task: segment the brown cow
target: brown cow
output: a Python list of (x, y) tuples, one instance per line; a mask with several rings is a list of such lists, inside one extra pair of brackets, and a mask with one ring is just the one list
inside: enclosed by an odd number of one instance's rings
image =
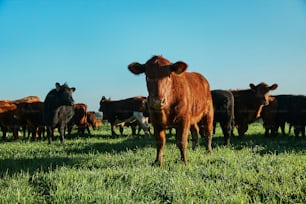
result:
[(17, 108), (17, 104), (18, 105), (22, 103), (28, 103), (33, 102), (40, 101), (39, 97), (35, 96), (29, 96), (20, 99), (14, 100), (1, 100), (0, 103), (0, 124), (3, 134), (3, 139), (6, 138), (6, 134), (8, 129), (11, 129), (13, 132), (13, 138), (16, 139), (18, 138), (18, 131), (20, 127), (23, 127), (24, 131), (25, 129), (26, 124), (24, 120), (17, 119), (15, 116)]
[(268, 99), (269, 101), (269, 105), (263, 107), (260, 115), (263, 121), (263, 126), (265, 129), (265, 136), (276, 136), (277, 134), (278, 127), (276, 123), (277, 114), (278, 110), (278, 102), (276, 98), (271, 96), (270, 95)]
[(88, 111), (87, 114), (87, 122), (88, 126), (92, 126), (93, 130), (96, 130), (97, 126), (97, 122), (96, 113), (93, 111)]
[(168, 127), (172, 126), (176, 128), (176, 144), (180, 151), (182, 159), (187, 166), (186, 148), (189, 130), (191, 130), (193, 141), (193, 148), (195, 148), (199, 131), (198, 122), (205, 127), (204, 130), (208, 138), (207, 150), (211, 152), (211, 146), (213, 130), (213, 106), (209, 83), (201, 74), (193, 72), (185, 72), (188, 65), (181, 61), (174, 63), (171, 62), (161, 56), (154, 56), (145, 63), (145, 64), (133, 63), (128, 66), (128, 68), (132, 73), (137, 74), (145, 73), (146, 77), (146, 82), (149, 95), (148, 100), (149, 113), (151, 122), (154, 128), (154, 133), (157, 145), (157, 153), (155, 162), (162, 166), (162, 152), (164, 148), (166, 140), (166, 136), (165, 131)]
[(17, 104), (17, 108), (16, 111), (15, 116), (18, 120), (23, 121), (26, 125), (28, 129), (29, 135), (32, 134), (32, 139), (35, 139), (37, 134), (38, 133), (40, 140), (45, 130), (45, 126), (42, 119), (42, 116), (43, 102), (39, 101), (35, 102), (24, 102)]
[(242, 90), (233, 90), (232, 92), (234, 96), (234, 104), (235, 120), (235, 124), (238, 130), (239, 137), (242, 138), (247, 130), (249, 124), (260, 118), (260, 115), (262, 107), (269, 104), (269, 91), (274, 90), (279, 86), (276, 84), (269, 86), (265, 83), (259, 83), (258, 85), (250, 84), (250, 89)]
[(18, 106), (14, 103), (10, 101), (0, 101), (0, 124), (2, 131), (2, 138), (6, 140), (7, 132), (10, 128), (13, 132), (13, 139), (17, 139), (18, 137), (18, 130), (20, 126), (19, 121), (14, 117), (17, 107)]
[(71, 132), (73, 125), (76, 125), (78, 128), (78, 134), (84, 135), (85, 131), (86, 128), (88, 132), (89, 135), (90, 133), (90, 131), (87, 122), (87, 105), (83, 103), (76, 103), (78, 104), (74, 104), (74, 114), (70, 121), (69, 120), (68, 127), (68, 134), (71, 134)]

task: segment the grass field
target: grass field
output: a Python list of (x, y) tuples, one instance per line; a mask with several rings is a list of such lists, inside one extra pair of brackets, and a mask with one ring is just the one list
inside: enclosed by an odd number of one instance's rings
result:
[(79, 137), (75, 133), (62, 144), (58, 140), (49, 145), (46, 140), (30, 142), (21, 140), (0, 142), (0, 203), (161, 203), (306, 203), (306, 138), (296, 138), (292, 135), (269, 138), (264, 138), (262, 125), (257, 123), (250, 126), (245, 138), (241, 140), (233, 138), (231, 147), (224, 147), (219, 127), (213, 139), (213, 152), (208, 155), (202, 141), (195, 151), (191, 150), (191, 141), (188, 146), (187, 156), (189, 163), (186, 167), (179, 159), (179, 152), (175, 145), (175, 137), (169, 135), (164, 153), (164, 163), (162, 167), (151, 166), (156, 153), (154, 137), (136, 136), (130, 135), (131, 131), (127, 128), (124, 137), (114, 138), (110, 137), (110, 128), (107, 124), (97, 131), (93, 131), (91, 136)]

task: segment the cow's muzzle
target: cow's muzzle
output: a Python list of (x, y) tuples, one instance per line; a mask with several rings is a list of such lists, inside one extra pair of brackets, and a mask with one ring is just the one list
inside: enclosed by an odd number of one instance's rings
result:
[(165, 107), (166, 103), (166, 99), (162, 98), (164, 99), (151, 99), (150, 102), (150, 108), (154, 109), (155, 110), (161, 110)]

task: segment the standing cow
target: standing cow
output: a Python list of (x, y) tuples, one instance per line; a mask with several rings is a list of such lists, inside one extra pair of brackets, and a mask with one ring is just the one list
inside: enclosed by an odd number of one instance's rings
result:
[(75, 88), (70, 88), (66, 83), (62, 85), (58, 83), (55, 84), (55, 89), (51, 90), (47, 95), (44, 102), (43, 111), (43, 119), (47, 127), (47, 131), (48, 141), (50, 145), (52, 140), (53, 134), (53, 129), (57, 127), (60, 133), (60, 139), (62, 143), (64, 142), (64, 138), (65, 128), (70, 119), (72, 118), (74, 113), (74, 109), (73, 105), (74, 101), (72, 97), (72, 95), (75, 90)]
[(165, 129), (171, 126), (176, 127), (176, 142), (181, 154), (181, 158), (187, 166), (186, 148), (187, 148), (188, 133), (190, 129), (191, 131), (193, 139), (193, 148), (195, 148), (197, 141), (199, 130), (197, 123), (204, 127), (208, 140), (207, 149), (211, 152), (211, 148), (213, 129), (213, 106), (209, 83), (201, 74), (193, 72), (185, 72), (188, 65), (185, 63), (180, 61), (173, 63), (161, 56), (154, 56), (144, 64), (141, 64), (136, 62), (129, 65), (128, 68), (131, 72), (137, 75), (143, 73), (146, 75), (146, 82), (149, 95), (148, 100), (149, 113), (151, 122), (154, 128), (154, 133), (157, 145), (157, 153), (155, 162), (162, 166), (162, 154), (166, 141)]
[(25, 122), (28, 129), (28, 138), (30, 138), (30, 134), (32, 134), (32, 138), (33, 140), (36, 138), (37, 132), (40, 140), (44, 134), (45, 130), (45, 126), (43, 122), (43, 102), (39, 101), (36, 102), (24, 102), (17, 104), (17, 110), (16, 108), (15, 119), (16, 117), (19, 121), (23, 121)]
[(267, 132), (269, 127), (273, 127), (275, 131), (271, 131), (271, 135), (275, 136), (278, 132), (278, 128), (281, 127), (282, 134), (285, 135), (285, 126), (286, 122), (293, 126), (295, 135), (297, 136), (301, 133), (305, 137), (306, 114), (306, 96), (300, 95), (276, 95), (270, 98), (270, 104), (264, 107), (262, 113), (262, 118), (264, 122), (264, 126)]
[(216, 123), (219, 122), (224, 136), (224, 144), (226, 145), (230, 145), (230, 140), (231, 136), (234, 126), (234, 98), (233, 94), (229, 91), (225, 90), (213, 90), (212, 92), (211, 90), (213, 100), (214, 112), (214, 135), (215, 133)]
[[(278, 115), (278, 106), (279, 108), (278, 99), (277, 101), (276, 97), (270, 96), (268, 100), (269, 100), (269, 105), (263, 107), (261, 113), (261, 117), (263, 121), (263, 126), (265, 130), (265, 135), (266, 137), (271, 136), (276, 136), (278, 131), (278, 126), (279, 126), (277, 117)], [(285, 123), (286, 122), (282, 123), (285, 124)]]
[[(141, 96), (128, 98), (127, 99), (117, 100), (113, 100), (107, 99), (104, 95), (100, 101), (100, 106), (99, 111), (103, 112), (103, 118), (104, 120), (108, 120), (111, 124), (111, 130), (112, 136), (116, 136), (115, 130), (115, 126), (119, 124), (121, 135), (123, 134), (123, 127), (125, 123), (129, 124), (137, 121), (139, 125), (147, 134), (148, 130), (148, 124), (144, 123), (143, 117), (143, 113), (145, 110), (146, 106), (146, 97)], [(133, 134), (136, 134), (136, 131), (135, 126), (132, 126)]]
[(97, 122), (96, 113), (93, 111), (89, 111), (86, 113), (87, 117), (87, 125), (92, 127), (94, 131), (95, 129), (96, 131), (97, 126)]
[(269, 104), (269, 91), (274, 90), (279, 86), (276, 84), (269, 86), (265, 83), (259, 83), (258, 85), (250, 84), (250, 89), (242, 90), (236, 90), (232, 91), (234, 98), (235, 125), (238, 130), (239, 137), (242, 138), (248, 129), (248, 124), (249, 124), (260, 118), (260, 115), (262, 107)]

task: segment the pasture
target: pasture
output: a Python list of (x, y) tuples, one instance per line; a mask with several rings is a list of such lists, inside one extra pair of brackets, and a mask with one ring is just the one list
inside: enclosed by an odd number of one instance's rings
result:
[(232, 147), (223, 147), (223, 138), (219, 126), (213, 140), (213, 153), (207, 154), (202, 140), (194, 152), (191, 148), (191, 141), (189, 141), (187, 155), (189, 163), (186, 167), (180, 159), (179, 152), (176, 146), (174, 136), (168, 136), (164, 154), (164, 163), (163, 167), (151, 166), (156, 156), (155, 141), (153, 137), (137, 136), (131, 135), (130, 128), (125, 128), (125, 137), (112, 138), (109, 124), (102, 126), (99, 130), (93, 131), (91, 136), (83, 137), (78, 137), (75, 130), (72, 136), (67, 138), (64, 144), (60, 144), (59, 138), (49, 146), (47, 140), (39, 141), (24, 141), (20, 138), (16, 141), (6, 141), (0, 143), (0, 167), (1, 171), (0, 188), (0, 203), (7, 203), (306, 203), (306, 138), (297, 138), (292, 135), (273, 138), (265, 138), (263, 126), (257, 122), (250, 126), (244, 139), (232, 138)]

